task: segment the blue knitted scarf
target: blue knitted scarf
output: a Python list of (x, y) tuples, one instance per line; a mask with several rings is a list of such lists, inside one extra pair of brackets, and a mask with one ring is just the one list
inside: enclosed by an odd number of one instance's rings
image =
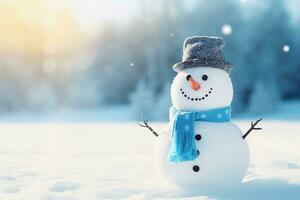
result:
[(230, 121), (231, 115), (231, 107), (230, 106), (198, 112), (184, 111), (177, 110), (173, 107), (170, 108), (170, 112), (174, 117), (173, 127), (172, 134), (172, 143), (170, 152), (169, 157), (169, 161), (176, 163), (184, 161), (190, 161), (196, 159), (200, 152), (196, 147), (195, 138), (194, 125), (194, 121), (218, 122), (226, 122)]

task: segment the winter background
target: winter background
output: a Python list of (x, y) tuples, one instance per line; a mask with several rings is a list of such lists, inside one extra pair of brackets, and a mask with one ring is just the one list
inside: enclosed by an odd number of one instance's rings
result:
[[(300, 56), (300, 1), (293, 0), (159, 0), (0, 0), (0, 154), (0, 199), (39, 200), (148, 199), (185, 199), (189, 200), (208, 199), (297, 199), (300, 195)], [(211, 35), (224, 37), (226, 44), (224, 51), (226, 57), (235, 67), (231, 73), (234, 87), (233, 120), (246, 132), (251, 122), (261, 116), (263, 131), (251, 135), (247, 138), (251, 154), (250, 168), (243, 184), (232, 191), (203, 195), (182, 191), (163, 180), (156, 171), (154, 153), (156, 138), (136, 124), (143, 114), (158, 132), (166, 125), (170, 103), (169, 87), (174, 74), (170, 66), (181, 60), (183, 39), (193, 35)]]

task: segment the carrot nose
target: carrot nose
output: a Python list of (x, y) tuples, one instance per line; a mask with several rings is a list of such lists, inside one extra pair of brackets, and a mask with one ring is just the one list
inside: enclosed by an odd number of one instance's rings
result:
[(200, 84), (191, 77), (190, 76), (189, 81), (193, 89), (197, 91), (198, 90), (200, 89)]

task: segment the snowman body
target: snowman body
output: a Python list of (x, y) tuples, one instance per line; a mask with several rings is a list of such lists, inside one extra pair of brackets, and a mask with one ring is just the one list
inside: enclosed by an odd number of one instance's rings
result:
[(158, 163), (161, 174), (170, 182), (176, 185), (183, 187), (204, 189), (211, 187), (217, 188), (218, 186), (223, 187), (233, 185), (240, 183), (246, 173), (249, 163), (249, 152), (247, 144), (242, 138), (242, 133), (240, 129), (231, 122), (220, 123), (206, 122), (195, 122), (195, 139), (197, 148), (201, 154), (194, 160), (177, 163), (173, 163), (168, 160), (171, 146), (171, 130), (166, 131), (159, 139), (157, 158), (158, 156)]
[[(158, 160), (158, 166), (161, 173), (169, 182), (182, 187), (201, 189), (232, 186), (241, 182), (246, 173), (249, 163), (249, 152), (248, 147), (245, 141), (242, 137), (243, 133), (237, 126), (230, 121), (223, 122), (194, 121), (194, 138), (197, 150), (199, 151), (199, 155), (193, 160), (178, 162), (171, 162), (169, 158), (172, 141), (172, 129), (174, 116), (171, 112), (170, 117), (170, 125), (168, 130), (162, 133), (159, 137), (157, 156)], [(208, 111), (214, 109), (226, 107), (230, 107), (233, 95), (233, 89), (231, 80), (228, 73), (224, 70), (211, 67), (194, 67), (181, 70), (175, 77), (171, 86), (171, 98), (174, 108), (178, 111), (186, 111), (195, 112)]]

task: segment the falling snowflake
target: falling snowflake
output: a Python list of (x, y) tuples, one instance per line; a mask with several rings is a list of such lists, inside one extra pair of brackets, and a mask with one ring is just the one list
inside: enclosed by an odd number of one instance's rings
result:
[(130, 63), (130, 66), (133, 67), (134, 65), (134, 63)]
[(245, 2), (246, 4), (247, 0), (240, 0), (240, 2), (244, 4)]
[(174, 37), (174, 34), (172, 33), (171, 32), (170, 37)]
[(228, 24), (226, 24), (222, 26), (222, 33), (225, 35), (230, 35), (232, 32), (232, 27)]
[(288, 52), (290, 51), (290, 46), (288, 45), (284, 45), (282, 49), (283, 49), (283, 51), (287, 53)]

